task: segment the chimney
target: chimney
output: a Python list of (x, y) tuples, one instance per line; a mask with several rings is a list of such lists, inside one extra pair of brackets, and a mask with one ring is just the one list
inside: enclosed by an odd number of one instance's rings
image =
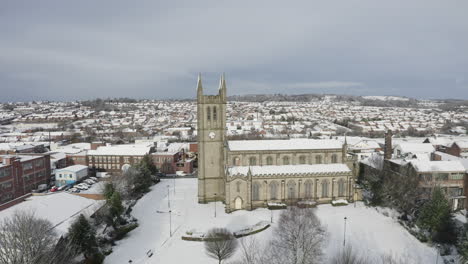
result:
[(384, 156), (384, 160), (388, 160), (392, 158), (392, 132), (393, 131), (389, 130), (385, 133), (385, 139)]

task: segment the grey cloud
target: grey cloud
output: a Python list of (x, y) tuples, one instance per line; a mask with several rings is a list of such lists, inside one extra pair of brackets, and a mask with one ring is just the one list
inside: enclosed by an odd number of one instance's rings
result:
[(226, 72), (229, 94), (247, 93), (310, 92), (386, 95), (391, 94), (418, 97), (445, 97), (468, 98), (465, 79), (468, 72), (468, 18), (465, 13), (468, 8), (467, 1), (356, 1), (298, 1), (293, 4), (282, 1), (137, 1), (25, 1), (7, 1), (0, 5), (0, 87), (1, 101), (37, 98), (65, 100), (113, 96), (128, 96), (140, 98), (186, 98), (195, 96), (196, 75), (201, 72), (209, 90), (215, 91), (220, 72)]

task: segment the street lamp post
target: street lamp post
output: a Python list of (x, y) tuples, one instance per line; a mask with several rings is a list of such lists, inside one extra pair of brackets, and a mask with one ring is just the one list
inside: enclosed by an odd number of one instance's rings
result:
[(172, 237), (172, 231), (171, 216), (171, 212), (172, 212), (169, 208), (169, 221), (170, 219), (169, 223), (170, 233), (170, 237)]
[(346, 223), (347, 217), (344, 217), (344, 235), (343, 246), (345, 246), (346, 238)]
[(168, 200), (168, 208), (170, 208), (170, 199), (169, 194), (170, 196), (169, 191), (169, 187), (171, 186), (167, 185)]
[(176, 189), (176, 185), (175, 178), (176, 174), (175, 173), (173, 177), (174, 191), (174, 195), (175, 197)]
[(436, 264), (438, 264), (438, 259), (440, 252), (440, 246), (438, 243), (436, 246), (437, 250), (436, 253)]
[(216, 197), (217, 199), (216, 195), (218, 194), (214, 193), (215, 200), (214, 198), (215, 202), (214, 200), (214, 216), (216, 219), (216, 199), (217, 201)]

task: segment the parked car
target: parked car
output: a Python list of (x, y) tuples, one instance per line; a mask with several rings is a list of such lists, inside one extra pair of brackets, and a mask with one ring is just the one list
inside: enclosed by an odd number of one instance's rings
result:
[(61, 191), (66, 190), (68, 185), (63, 185), (57, 188), (59, 189), (56, 190)]
[(48, 187), (47, 184), (41, 184), (39, 185), (37, 190), (39, 191), (37, 192), (42, 192), (46, 190), (47, 190)]
[(84, 183), (79, 183), (81, 184), (75, 185), (75, 188), (82, 190), (86, 190), (89, 189), (89, 185), (88, 185)]
[(80, 191), (80, 190), (74, 187), (72, 188), (71, 188), (68, 190), (66, 190), (70, 193), (79, 193)]
[(94, 185), (92, 184), (97, 183), (91, 179), (87, 179), (82, 182), (84, 182), (90, 185)]
[(58, 188), (57, 186), (53, 186), (50, 190), (50, 192), (55, 192), (59, 189)]
[(98, 182), (98, 178), (94, 177), (91, 177), (89, 178), (96, 182)]

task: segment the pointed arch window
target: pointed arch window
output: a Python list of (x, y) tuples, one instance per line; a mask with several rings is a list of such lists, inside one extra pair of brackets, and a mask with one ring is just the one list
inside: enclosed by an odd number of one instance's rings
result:
[(335, 154), (334, 153), (331, 157), (331, 163), (337, 163), (337, 155)]
[(316, 163), (315, 161), (316, 164), (321, 164), (322, 162), (322, 157), (320, 156), (316, 156), (315, 159)]
[(216, 121), (217, 119), (217, 108), (215, 105), (213, 108), (213, 120)]
[(296, 183), (293, 181), (289, 181), (287, 185), (288, 189), (288, 199), (295, 199), (296, 195)]
[(254, 201), (260, 200), (260, 184), (258, 183), (254, 183), (253, 185), (253, 189), (252, 200), (256, 200)]
[(249, 160), (249, 165), (252, 166), (256, 166), (257, 165), (256, 162), (256, 158), (254, 157), (250, 157)]
[(283, 165), (289, 165), (290, 164), (290, 160), (289, 156), (284, 156), (283, 159)]
[(310, 198), (308, 199), (312, 198), (312, 192), (313, 182), (311, 180), (307, 180), (305, 183), (305, 198)]
[(211, 109), (208, 105), (207, 110), (207, 120), (211, 120)]
[(273, 158), (270, 156), (268, 156), (266, 161), (267, 163), (267, 165), (273, 165)]
[(338, 182), (338, 196), (343, 197), (341, 196), (345, 196), (345, 181), (344, 179), (340, 179)]
[(299, 164), (306, 164), (306, 156), (300, 156), (299, 159)]
[(274, 181), (270, 183), (270, 200), (276, 200), (277, 198), (278, 187), (278, 183)]
[(323, 182), (322, 180), (322, 198), (324, 198), (328, 197), (329, 185), (329, 184), (328, 180), (324, 180)]

